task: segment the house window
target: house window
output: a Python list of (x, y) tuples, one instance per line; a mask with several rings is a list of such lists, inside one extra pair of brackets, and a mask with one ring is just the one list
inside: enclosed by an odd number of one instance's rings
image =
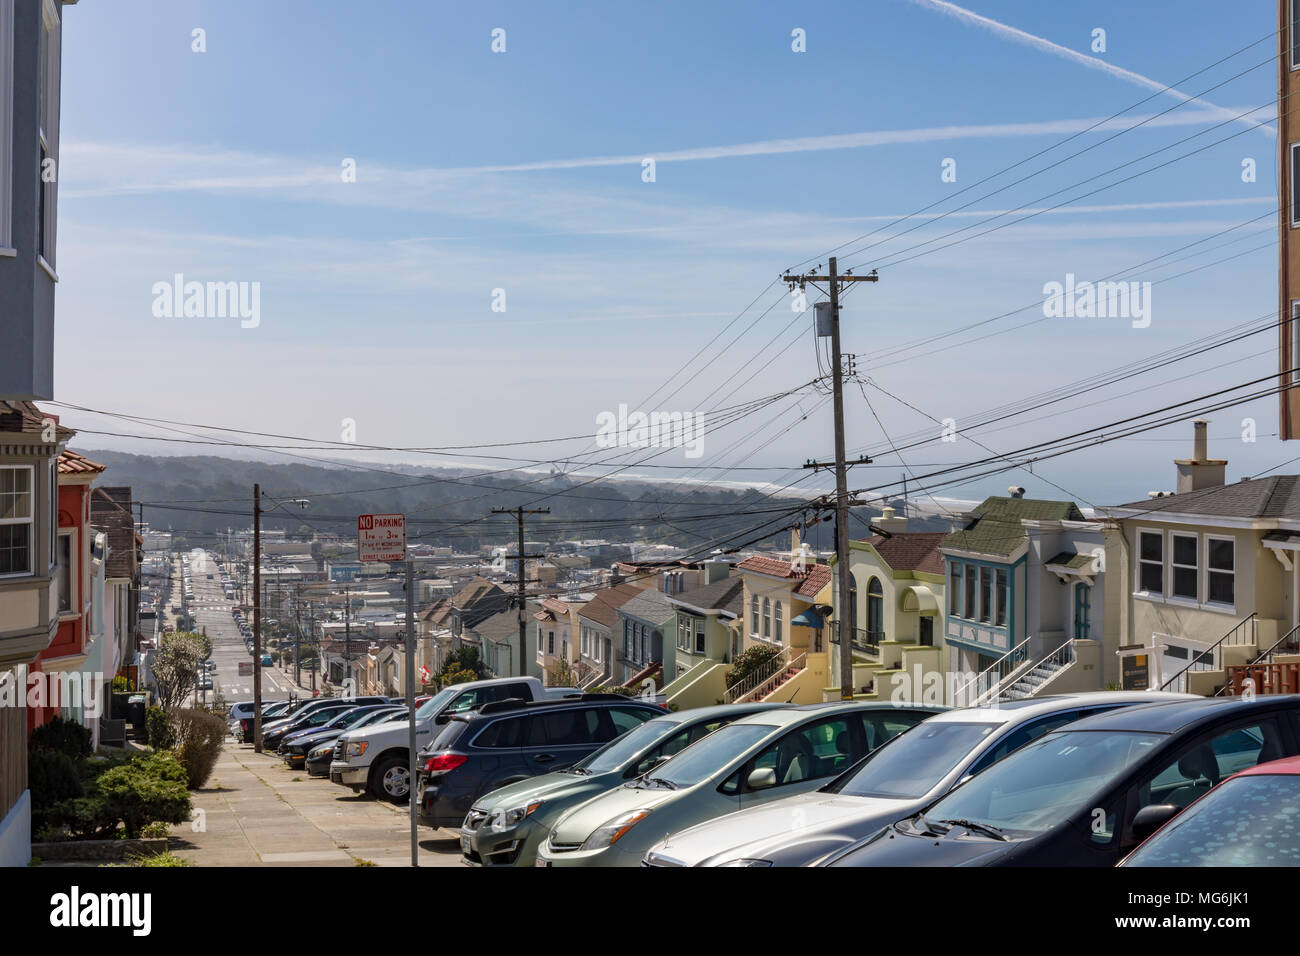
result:
[(550, 655), (554, 655), (555, 651), (555, 635), (554, 631), (548, 631), (547, 653)]
[(999, 627), (1007, 627), (1009, 596), (1009, 579), (1008, 572), (1004, 569), (997, 569), (996, 574), (996, 608), (994, 624)]
[(1290, 162), (1290, 185), (1291, 227), (1300, 226), (1300, 197), (1297, 197), (1296, 188), (1300, 178), (1297, 174), (1300, 169), (1300, 144), (1292, 143), (1289, 148)]
[(964, 570), (963, 578), (964, 590), (964, 599), (962, 617), (973, 621), (977, 615), (976, 601), (977, 569), (975, 565), (967, 564)]
[(1290, 326), (1286, 339), (1289, 344), (1289, 354), (1285, 370), (1290, 370), (1290, 378), (1292, 382), (1300, 382), (1300, 300), (1295, 300), (1291, 302), (1290, 319)]
[(962, 602), (961, 604), (962, 589), (963, 567), (960, 563), (951, 562), (949, 566), (950, 579), (949, 586), (949, 615), (961, 617)]
[(596, 663), (600, 663), (602, 660), (602, 641), (598, 634), (593, 635), (592, 644), (592, 656)]
[(1172, 554), (1171, 593), (1173, 597), (1196, 601), (1199, 595), (1198, 536), (1173, 533), (1170, 537)]
[(38, 207), (36, 246), (37, 253), (52, 270), (55, 266), (55, 238), (57, 183), (59, 167), (59, 129), (61, 34), (58, 8), (54, 0), (44, 0), (42, 7), (42, 28), (40, 38), (40, 77), (39, 138), (41, 163), (38, 169)]
[(868, 583), (867, 628), (869, 641), (874, 636), (878, 639), (883, 633), (883, 588), (878, 578), (872, 577)]
[(751, 633), (755, 635), (759, 634), (759, 599), (757, 595), (751, 597)]
[(774, 618), (774, 634), (776, 642), (783, 643), (783, 614), (782, 601), (775, 601)]
[(1074, 619), (1074, 640), (1085, 640), (1089, 639), (1090, 621), (1090, 596), (1091, 588), (1086, 584), (1078, 582), (1075, 586)]
[(1290, 69), (1300, 68), (1300, 0), (1290, 0)]
[(702, 620), (696, 622), (695, 643), (695, 654), (706, 654), (706, 637), (704, 627), (704, 621)]
[(74, 609), (73, 597), (74, 580), (73, 569), (72, 532), (60, 532), (58, 535), (57, 550), (59, 601), (59, 613), (67, 613)]
[(762, 630), (762, 637), (765, 639), (770, 639), (771, 633), (771, 628), (770, 599), (766, 598), (763, 599)]
[(1163, 581), (1164, 547), (1163, 537), (1159, 532), (1149, 531), (1138, 531), (1138, 572), (1139, 578), (1138, 585), (1139, 591), (1156, 596), (1163, 595), (1164, 591)]
[(34, 518), (33, 469), (29, 466), (0, 467), (0, 575), (34, 574), (33, 547)]
[(991, 623), (993, 606), (993, 568), (981, 566), (979, 570), (979, 587), (980, 595), (979, 620), (983, 623)]
[(1230, 606), (1235, 604), (1235, 539), (1207, 536), (1207, 602)]

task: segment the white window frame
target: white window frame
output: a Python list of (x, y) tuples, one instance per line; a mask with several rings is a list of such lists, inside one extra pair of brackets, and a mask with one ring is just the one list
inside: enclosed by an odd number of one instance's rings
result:
[(44, 112), (38, 117), (40, 142), (46, 157), (54, 161), (55, 180), (47, 183), (42, 178), (43, 170), (38, 167), (37, 187), (44, 193), (43, 202), (44, 219), (41, 231), (42, 247), (35, 250), (37, 263), (57, 282), (56, 264), (57, 256), (57, 186), (61, 172), (59, 144), (61, 69), (61, 21), (56, 0), (42, 0), (42, 28), (48, 35), (47, 56), (41, 65), (43, 73), (39, 80), (42, 86)]
[[(1166, 602), (1175, 604), (1200, 605), (1203, 592), (1201, 586), (1201, 577), (1203, 565), (1201, 550), (1200, 534), (1169, 530), (1167, 534), (1166, 569)], [(1195, 573), (1196, 589), (1197, 593), (1191, 597), (1175, 594), (1174, 582), (1176, 569), (1185, 570), (1192, 569)], [(1175, 538), (1190, 538), (1193, 542), (1197, 565), (1176, 564), (1175, 559)]]
[(27, 518), (0, 518), (0, 525), (28, 525), (28, 565), (26, 570), (9, 572), (0, 574), (0, 579), (7, 579), (33, 576), (36, 572), (38, 544), (36, 537), (36, 522), (38, 498), (35, 483), (34, 465), (2, 465), (0, 471), (25, 471), (28, 475), (29, 514)]
[(774, 601), (774, 638), (777, 643), (784, 643), (783, 616), (783, 609), (781, 600)]
[(756, 637), (760, 635), (760, 623), (759, 598), (757, 594), (752, 594), (750, 604), (751, 634)]
[(62, 592), (62, 573), (59, 582), (60, 593), (59, 614), (60, 618), (69, 617), (75, 617), (79, 615), (79, 608), (73, 604), (73, 598), (78, 588), (79, 566), (77, 548), (77, 533), (75, 528), (58, 529), (56, 536), (56, 558), (61, 556), (63, 538), (68, 540), (68, 559), (67, 578), (69, 586), (68, 602), (66, 608), (63, 603), (64, 596)]
[[(1148, 598), (1164, 600), (1168, 589), (1166, 580), (1167, 576), (1166, 572), (1167, 544), (1163, 535), (1159, 530), (1151, 529), (1138, 529), (1136, 537), (1135, 559), (1134, 564), (1135, 572), (1134, 593)], [(1157, 563), (1142, 558), (1142, 540), (1144, 535), (1153, 536), (1161, 541), (1161, 551), (1160, 562), (1162, 591), (1158, 593), (1149, 591), (1144, 588), (1142, 582), (1142, 568), (1144, 564), (1150, 565)]]
[(16, 256), (16, 250), (13, 246), (12, 226), (13, 222), (12, 190), (13, 172), (13, 144), (12, 139), (15, 77), (14, 46), (14, 0), (0, 0), (0, 256)]
[(762, 603), (762, 630), (761, 635), (764, 640), (771, 640), (771, 603), (770, 598), (765, 596)]
[(602, 641), (598, 633), (592, 634), (592, 654), (593, 660), (597, 663), (602, 663)]
[[(1204, 596), (1204, 606), (1235, 610), (1237, 564), (1236, 557), (1236, 538), (1229, 535), (1205, 533), (1203, 537), (1203, 552), (1202, 556), (1203, 576), (1200, 586), (1201, 592)], [(1221, 574), (1228, 574), (1232, 577), (1233, 595), (1233, 601), (1229, 603), (1211, 600), (1209, 583), (1211, 571), (1209, 562), (1210, 544), (1215, 541), (1226, 542), (1231, 546), (1233, 566), (1231, 573), (1217, 568), (1212, 573)]]

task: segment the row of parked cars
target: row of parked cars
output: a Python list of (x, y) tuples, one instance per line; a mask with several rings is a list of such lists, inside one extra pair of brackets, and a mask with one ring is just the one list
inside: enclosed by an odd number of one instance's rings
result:
[[(459, 830), (463, 862), (477, 866), (884, 866), (913, 865), (1300, 865), (1300, 696), (1214, 699), (1151, 692), (1106, 692), (1054, 696), (968, 709), (869, 702), (728, 705), (671, 713), (649, 701), (544, 688), (533, 678), (515, 678), (456, 685), (422, 701), (417, 711), (417, 777), (413, 790), (425, 825)], [(291, 763), (337, 784), (401, 803), (410, 795), (407, 711), (383, 699), (302, 704), (285, 724), (264, 723), (264, 733)]]

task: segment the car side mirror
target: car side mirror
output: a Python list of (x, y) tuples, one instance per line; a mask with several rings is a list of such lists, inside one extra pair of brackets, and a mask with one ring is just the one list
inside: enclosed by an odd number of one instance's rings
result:
[(630, 777), (636, 777), (648, 773), (666, 761), (666, 757), (662, 755), (643, 758), (644, 759), (632, 767), (628, 775)]
[(450, 715), (444, 712), (437, 715), (434, 720), (435, 725), (444, 725), (448, 723), (450, 719)]
[(1132, 824), (1132, 831), (1136, 840), (1140, 842), (1144, 840), (1179, 813), (1180, 808), (1172, 804), (1154, 804), (1143, 807), (1136, 815)]
[(777, 782), (776, 773), (774, 769), (770, 768), (762, 768), (752, 771), (747, 780), (747, 785), (750, 790), (761, 790), (770, 788), (775, 786)]

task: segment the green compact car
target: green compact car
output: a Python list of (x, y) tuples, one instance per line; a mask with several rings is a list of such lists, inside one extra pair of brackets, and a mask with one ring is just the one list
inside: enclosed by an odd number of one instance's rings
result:
[(537, 851), (537, 866), (639, 866), (646, 850), (674, 832), (735, 811), (811, 790), (849, 767), (899, 733), (947, 708), (876, 702), (835, 702), (783, 708), (745, 716), (725, 725), (639, 777), (585, 801), (560, 817)]
[(537, 849), (554, 823), (566, 810), (643, 774), (720, 727), (742, 717), (791, 705), (772, 703), (751, 703), (698, 708), (656, 717), (618, 737), (570, 767), (538, 777), (526, 779), (485, 794), (473, 806), (460, 828), (462, 862), (472, 866), (531, 866), (535, 862)]

